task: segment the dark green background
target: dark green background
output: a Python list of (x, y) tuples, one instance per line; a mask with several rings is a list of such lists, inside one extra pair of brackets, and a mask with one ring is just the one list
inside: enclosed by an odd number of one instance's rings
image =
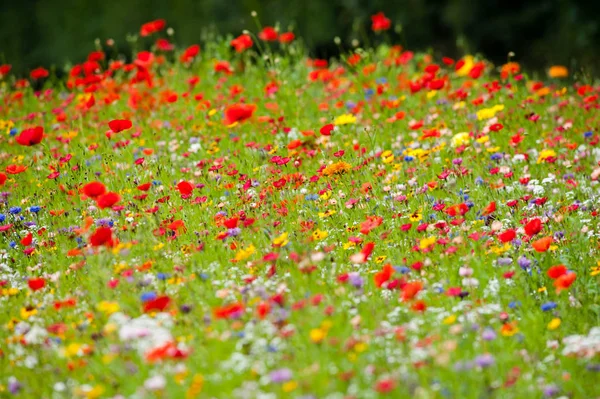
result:
[(22, 74), (39, 65), (61, 67), (67, 62), (81, 62), (94, 47), (94, 39), (113, 38), (120, 52), (128, 53), (127, 33), (138, 33), (141, 23), (163, 17), (175, 31), (174, 42), (183, 45), (202, 42), (202, 32), (211, 29), (223, 35), (230, 34), (238, 35), (244, 29), (257, 30), (249, 12), (256, 10), (263, 25), (274, 25), (277, 21), (285, 31), (291, 25), (297, 35), (303, 37), (314, 56), (328, 57), (340, 52), (333, 42), (335, 36), (341, 37), (347, 46), (351, 38), (359, 38), (362, 42), (383, 40), (370, 32), (370, 15), (382, 10), (396, 24), (402, 27), (401, 33), (391, 31), (388, 36), (396, 42), (415, 50), (434, 49), (437, 54), (456, 56), (468, 51), (482, 53), (496, 63), (504, 63), (510, 50), (516, 53), (516, 60), (532, 70), (540, 70), (552, 64), (564, 64), (572, 70), (591, 74), (599, 72), (600, 48), (600, 0), (501, 1), (493, 0), (403, 0), (399, 1), (319, 0), (239, 0), (19, 0), (2, 0), (0, 4), (0, 62), (12, 63), (15, 73)]

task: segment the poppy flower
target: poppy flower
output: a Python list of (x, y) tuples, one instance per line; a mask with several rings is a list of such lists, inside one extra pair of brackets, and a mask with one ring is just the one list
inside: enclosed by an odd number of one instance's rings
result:
[(222, 307), (218, 307), (213, 310), (214, 317), (218, 319), (225, 319), (241, 315), (244, 311), (244, 305), (241, 303), (236, 303), (228, 305)]
[(380, 287), (386, 282), (390, 279), (394, 272), (395, 271), (391, 264), (388, 264), (384, 265), (381, 271), (377, 272), (374, 276), (374, 280), (375, 284), (378, 288)]
[(4, 65), (0, 65), (0, 77), (6, 76), (10, 71), (12, 68), (12, 66), (8, 64), (2, 64)]
[(564, 290), (568, 289), (575, 281), (576, 279), (576, 273), (572, 272), (569, 272), (569, 273), (561, 275), (561, 276), (557, 278), (554, 282), (554, 286), (556, 289), (557, 294)]
[(529, 236), (533, 236), (538, 233), (542, 230), (542, 224), (540, 219), (536, 218), (531, 220), (524, 226), (525, 233)]
[(25, 166), (21, 165), (11, 164), (12, 165), (8, 165), (5, 169), (6, 173), (11, 174), (19, 174), (25, 172), (28, 168)]
[(170, 298), (167, 296), (160, 296), (156, 298), (145, 302), (143, 306), (143, 312), (149, 312), (154, 311), (161, 312), (165, 310), (171, 302)]
[(88, 197), (93, 198), (95, 198), (94, 199), (106, 193), (106, 188), (102, 183), (95, 181), (92, 182), (88, 183), (82, 188), (83, 193)]
[(180, 61), (183, 63), (188, 63), (190, 62), (199, 54), (200, 50), (200, 46), (196, 44), (197, 45), (192, 45), (185, 50), (180, 57)]
[(149, 22), (148, 22), (142, 25), (140, 31), (140, 36), (144, 37), (160, 31), (164, 29), (166, 25), (166, 21), (163, 19), (159, 19)]
[(232, 74), (233, 70), (229, 62), (225, 61), (217, 61), (214, 66), (214, 71), (217, 73), (221, 72), (227, 74)]
[(194, 189), (194, 186), (190, 183), (186, 181), (182, 181), (177, 184), (177, 189), (180, 193), (182, 196), (186, 196), (191, 195)]
[(234, 48), (236, 52), (240, 53), (252, 47), (253, 46), (253, 42), (251, 36), (246, 34), (243, 34), (232, 40), (230, 44)]
[(31, 290), (33, 291), (37, 291), (44, 288), (46, 284), (46, 282), (44, 278), (30, 278), (28, 281), (28, 285)]
[(7, 179), (7, 175), (3, 173), (0, 172), (0, 186), (3, 186), (5, 183)]
[(96, 200), (97, 206), (102, 209), (109, 208), (119, 202), (121, 198), (119, 194), (112, 192), (108, 192), (97, 197)]
[(229, 125), (238, 122), (242, 122), (250, 118), (253, 114), (257, 107), (255, 104), (249, 104), (240, 103), (228, 106), (225, 110), (225, 124)]
[(40, 79), (45, 78), (49, 76), (49, 72), (45, 68), (41, 67), (35, 69), (30, 72), (30, 77), (33, 79)]
[(379, 12), (371, 17), (372, 25), (372, 30), (376, 32), (387, 30), (389, 30), (391, 26), (391, 21), (385, 16), (383, 12)]
[(113, 243), (112, 232), (111, 228), (107, 227), (100, 227), (94, 231), (90, 236), (89, 241), (91, 245), (95, 247), (100, 246), (106, 245), (111, 247)]
[(258, 36), (261, 40), (266, 41), (276, 41), (278, 38), (278, 34), (276, 30), (272, 27), (268, 26), (266, 26), (259, 32)]
[(498, 239), (503, 243), (512, 242), (516, 237), (516, 233), (514, 229), (510, 229), (498, 234)]
[(284, 44), (292, 42), (295, 38), (295, 36), (293, 32), (284, 32), (279, 35), (279, 42)]
[(330, 136), (335, 127), (336, 126), (332, 124), (328, 124), (320, 128), (320, 133), (325, 136)]
[(568, 270), (566, 266), (561, 264), (562, 265), (557, 265), (553, 266), (548, 269), (547, 274), (550, 278), (555, 280), (556, 279), (566, 274)]
[(33, 240), (33, 235), (30, 233), (27, 234), (27, 235), (20, 240), (21, 245), (26, 246), (32, 245), (31, 244)]
[(132, 126), (132, 122), (129, 120), (124, 120), (116, 119), (118, 120), (113, 120), (108, 123), (109, 127), (114, 133), (118, 133), (122, 131), (130, 129)]
[(538, 252), (546, 252), (549, 248), (553, 241), (553, 237), (544, 237), (542, 238), (537, 240), (533, 242), (532, 243), (532, 247)]
[(44, 135), (43, 131), (43, 127), (38, 126), (33, 128), (29, 128), (22, 131), (16, 138), (17, 143), (24, 146), (30, 146), (38, 144), (42, 141)]

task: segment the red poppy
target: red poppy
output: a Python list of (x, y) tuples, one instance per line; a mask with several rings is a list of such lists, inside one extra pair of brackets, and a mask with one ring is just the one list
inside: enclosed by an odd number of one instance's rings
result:
[(119, 202), (121, 198), (119, 194), (112, 192), (108, 192), (97, 197), (96, 202), (98, 207), (102, 209), (109, 208)]
[(30, 278), (28, 281), (28, 285), (31, 290), (36, 291), (37, 291), (44, 288), (46, 284), (46, 282), (44, 278)]
[(12, 164), (6, 167), (5, 170), (8, 174), (19, 174), (25, 172), (27, 169), (27, 167), (22, 165), (18, 165)]
[(7, 179), (7, 175), (3, 173), (0, 172), (0, 186), (3, 186), (5, 183)]
[(383, 12), (379, 12), (371, 17), (372, 23), (372, 30), (376, 32), (382, 31), (390, 29), (391, 25), (391, 21), (385, 16)]
[(253, 46), (253, 42), (251, 36), (246, 34), (243, 34), (232, 40), (230, 44), (234, 47), (236, 52), (240, 53), (252, 47)]
[(107, 227), (100, 227), (94, 231), (90, 236), (89, 241), (92, 246), (100, 246), (104, 245), (108, 246), (112, 246), (113, 243), (112, 232), (111, 228)]
[(129, 120), (124, 120), (116, 119), (118, 120), (113, 120), (108, 123), (109, 127), (114, 133), (118, 133), (122, 131), (130, 129), (132, 126), (132, 122)]
[(263, 319), (270, 313), (271, 307), (270, 303), (265, 301), (260, 303), (257, 307), (257, 315), (259, 319)]
[(32, 245), (31, 244), (33, 240), (33, 235), (30, 233), (27, 234), (27, 235), (20, 240), (21, 245), (26, 246)]
[(262, 29), (262, 30), (258, 35), (259, 38), (264, 41), (276, 41), (278, 38), (278, 33), (273, 27), (267, 26)]
[(553, 238), (548, 236), (549, 237), (544, 237), (533, 242), (532, 243), (532, 247), (538, 252), (546, 252), (549, 248), (553, 241)]
[(524, 226), (525, 233), (529, 236), (533, 236), (538, 233), (542, 230), (542, 224), (540, 219), (536, 218), (531, 220)]
[(164, 29), (166, 25), (166, 21), (163, 19), (159, 19), (143, 24), (141, 27), (140, 31), (140, 35), (143, 37), (148, 36), (152, 34), (160, 31)]
[(374, 276), (374, 280), (376, 287), (380, 287), (391, 278), (395, 271), (391, 264), (387, 264), (385, 265), (384, 265), (381, 271), (377, 272)]
[(549, 268), (547, 272), (547, 275), (552, 279), (556, 279), (566, 274), (568, 270), (566, 266), (561, 264), (560, 265), (556, 265)]
[(138, 190), (143, 191), (148, 191), (150, 188), (152, 184), (153, 183), (143, 183), (145, 184), (138, 185), (137, 188)]
[(177, 189), (180, 193), (182, 196), (186, 196), (191, 195), (194, 189), (194, 186), (190, 183), (186, 181), (182, 181), (177, 184)]
[(514, 229), (511, 229), (507, 230), (502, 233), (498, 234), (498, 239), (503, 243), (511, 242), (511, 241), (515, 239), (516, 235), (516, 233)]
[(213, 313), (216, 319), (226, 319), (231, 317), (240, 315), (244, 310), (244, 305), (241, 303), (235, 303), (233, 304), (227, 305), (223, 307), (218, 307), (213, 310)]
[(325, 136), (330, 136), (335, 127), (333, 124), (328, 124), (320, 128), (320, 133)]
[(190, 62), (199, 54), (200, 50), (200, 46), (196, 44), (189, 47), (184, 51), (180, 58), (181, 62), (184, 63), (188, 63)]
[(225, 124), (229, 125), (237, 122), (241, 122), (246, 120), (250, 118), (253, 114), (257, 107), (255, 104), (249, 104), (239, 103), (227, 107), (225, 110)]
[(87, 183), (82, 189), (83, 193), (88, 197), (92, 198), (96, 198), (106, 193), (106, 188), (102, 183), (95, 181), (93, 182)]
[(377, 382), (375, 386), (375, 390), (379, 393), (389, 393), (395, 389), (396, 385), (394, 381), (390, 379), (382, 379)]
[(144, 312), (148, 312), (155, 311), (161, 312), (165, 310), (171, 302), (170, 298), (167, 296), (160, 296), (156, 298), (145, 302), (143, 308)]
[(16, 138), (17, 143), (24, 146), (30, 146), (38, 144), (42, 141), (44, 135), (43, 131), (43, 127), (37, 126), (37, 127), (25, 129)]
[(556, 292), (559, 293), (563, 290), (567, 289), (575, 282), (576, 278), (576, 273), (572, 272), (563, 275), (559, 277), (555, 280), (554, 285), (556, 289)]
[(422, 289), (423, 288), (423, 284), (419, 281), (414, 281), (416, 282), (411, 282), (404, 285), (402, 289), (402, 294), (401, 296), (404, 301), (412, 300)]
[(0, 77), (2, 77), (8, 74), (12, 68), (12, 66), (8, 64), (2, 64), (4, 65), (0, 65)]
[(279, 39), (280, 43), (288, 43), (292, 42), (295, 38), (295, 36), (293, 32), (284, 32), (279, 35)]
[(217, 61), (214, 66), (214, 70), (216, 73), (221, 72), (227, 74), (232, 74), (233, 70), (229, 62), (225, 61)]
[(155, 45), (158, 50), (165, 51), (171, 51), (174, 49), (174, 45), (170, 43), (167, 39), (161, 38), (157, 40)]
[(45, 78), (49, 76), (49, 72), (45, 68), (41, 67), (35, 69), (30, 72), (30, 77), (33, 79), (40, 79)]

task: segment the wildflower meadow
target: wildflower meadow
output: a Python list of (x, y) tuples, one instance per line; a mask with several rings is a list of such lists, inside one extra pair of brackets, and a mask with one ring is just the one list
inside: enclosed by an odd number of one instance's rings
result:
[(600, 216), (599, 82), (559, 65), (549, 65), (545, 74), (531, 75), (510, 56), (504, 65), (493, 65), (477, 54), (454, 59), (433, 52), (417, 53), (390, 42), (385, 35), (392, 22), (380, 12), (364, 25), (374, 32), (375, 42), (342, 49), (342, 56), (330, 60), (311, 58), (301, 38), (279, 27), (264, 26), (189, 46), (176, 46), (176, 35), (162, 18), (145, 24), (135, 34), (133, 54), (119, 55), (114, 40), (98, 40), (86, 59), (59, 72), (43, 65), (18, 79), (8, 63), (0, 66), (0, 395), (9, 398), (476, 398), (599, 398), (597, 378), (600, 367)]

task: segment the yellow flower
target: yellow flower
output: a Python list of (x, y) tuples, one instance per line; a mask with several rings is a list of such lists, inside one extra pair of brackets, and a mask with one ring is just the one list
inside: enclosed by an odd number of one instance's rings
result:
[(470, 138), (469, 133), (465, 132), (461, 132), (453, 136), (452, 141), (452, 147), (458, 147), (460, 146), (469, 144), (470, 140)]
[(256, 249), (253, 245), (250, 245), (244, 249), (240, 249), (236, 254), (235, 256), (235, 260), (240, 261), (244, 260), (248, 258), (253, 254), (255, 253)]
[(443, 324), (448, 325), (453, 324), (456, 320), (457, 319), (456, 315), (449, 315), (451, 316), (447, 316), (443, 321)]
[(548, 158), (551, 158), (556, 157), (556, 153), (554, 150), (548, 149), (546, 149), (541, 151), (538, 157), (537, 163), (539, 164), (540, 163)]
[(422, 214), (420, 209), (414, 212), (409, 216), (409, 220), (412, 222), (417, 222), (421, 220), (422, 220)]
[(195, 374), (192, 380), (192, 382), (189, 388), (186, 393), (186, 399), (192, 399), (198, 397), (202, 390), (204, 383), (204, 377), (200, 374)]
[(352, 114), (344, 114), (335, 118), (334, 123), (334, 125), (339, 125), (352, 124), (356, 123), (356, 117)]
[(351, 170), (351, 166), (348, 162), (340, 161), (327, 166), (322, 172), (323, 175), (328, 176), (340, 174), (343, 174)]
[(382, 161), (384, 164), (388, 164), (394, 161), (394, 156), (392, 152), (393, 151), (387, 150), (383, 152), (382, 151), (381, 157)]
[(463, 59), (464, 63), (460, 69), (456, 71), (456, 75), (462, 77), (467, 76), (471, 70), (474, 65), (474, 60), (473, 56), (469, 55), (466, 55)]
[(501, 105), (496, 105), (490, 108), (486, 108), (481, 110), (477, 112), (477, 116), (478, 120), (484, 120), (489, 119), (495, 116), (497, 112), (501, 111), (504, 109), (504, 105), (500, 104)]
[(420, 249), (425, 249), (429, 247), (430, 246), (435, 244), (437, 240), (435, 236), (432, 236), (427, 238), (421, 239), (419, 246)]
[(561, 324), (561, 319), (557, 318), (553, 318), (548, 324), (548, 326), (547, 326), (549, 330), (554, 330), (558, 328)]
[(329, 232), (318, 229), (316, 229), (312, 234), (312, 236), (315, 241), (319, 241), (327, 237)]
[(298, 383), (295, 381), (289, 381), (285, 383), (284, 383), (282, 387), (282, 390), (287, 393), (292, 391), (296, 389), (298, 387)]
[(319, 328), (315, 328), (310, 331), (310, 337), (311, 341), (315, 343), (319, 343), (322, 342), (326, 335), (326, 333), (323, 329)]
[(568, 77), (569, 73), (567, 68), (564, 66), (557, 65), (549, 68), (548, 72), (548, 76), (551, 78), (564, 78)]
[(119, 302), (105, 301), (100, 301), (102, 302), (98, 303), (96, 307), (98, 311), (102, 312), (106, 315), (109, 315), (119, 311), (120, 307), (118, 303)]
[(388, 256), (383, 256), (379, 256), (375, 258), (375, 262), (379, 264), (379, 263), (383, 263), (387, 257)]
[(289, 242), (288, 238), (288, 234), (289, 233), (285, 232), (280, 235), (273, 240), (273, 245), (276, 247), (282, 247), (288, 244)]
[(324, 218), (326, 218), (333, 215), (337, 213), (337, 211), (333, 210), (330, 209), (325, 212), (320, 212), (318, 213), (319, 217)]

